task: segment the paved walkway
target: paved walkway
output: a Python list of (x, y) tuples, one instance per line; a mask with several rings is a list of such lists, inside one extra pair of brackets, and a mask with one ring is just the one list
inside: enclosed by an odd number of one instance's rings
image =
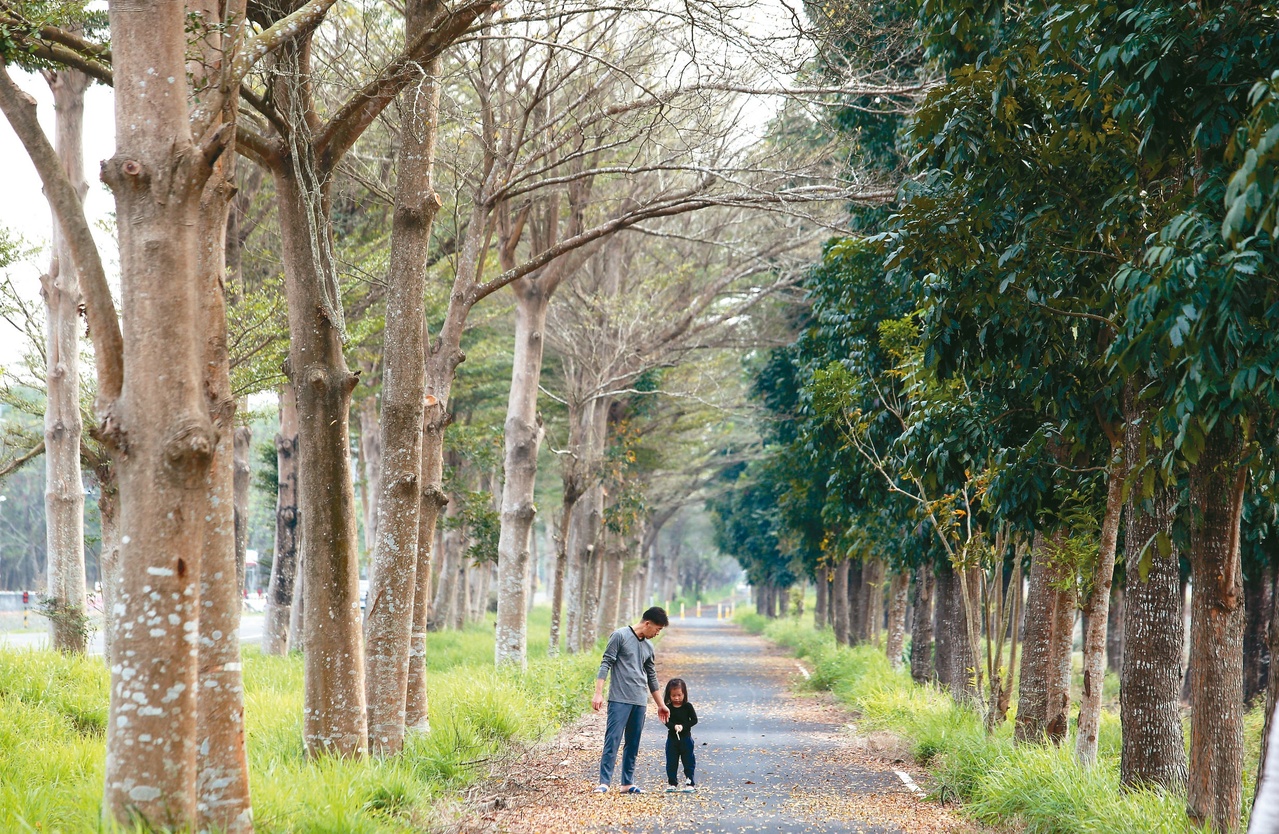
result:
[(956, 832), (973, 830), (950, 813), (916, 797), (894, 771), (908, 767), (892, 745), (859, 736), (849, 726), (853, 718), (824, 695), (794, 694), (791, 681), (801, 673), (795, 660), (762, 638), (751, 636), (728, 622), (717, 620), (711, 608), (709, 617), (674, 620), (657, 646), (659, 678), (683, 677), (700, 720), (693, 733), (697, 744), (699, 790), (692, 794), (665, 794), (664, 730), (651, 706), (643, 738), (636, 781), (647, 792), (644, 796), (593, 795), (604, 721), (601, 715), (591, 714), (564, 733), (545, 754), (550, 770), (534, 777), (532, 792), (502, 800), (509, 810), (493, 810), (473, 830), (512, 832), (551, 831), (618, 831), (651, 834), (780, 834), (792, 832)]

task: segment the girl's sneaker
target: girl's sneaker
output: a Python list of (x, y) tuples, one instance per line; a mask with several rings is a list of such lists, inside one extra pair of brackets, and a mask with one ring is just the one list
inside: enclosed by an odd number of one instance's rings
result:
[(665, 788), (665, 792), (669, 793), (678, 792), (681, 790), (677, 784), (670, 784)]
[(696, 792), (697, 788), (696, 784), (692, 781), (688, 781), (683, 789), (683, 792)]

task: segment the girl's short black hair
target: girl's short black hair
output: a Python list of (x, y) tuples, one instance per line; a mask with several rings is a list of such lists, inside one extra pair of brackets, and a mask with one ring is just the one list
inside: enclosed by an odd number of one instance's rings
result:
[(672, 689), (677, 688), (683, 691), (685, 703), (689, 701), (688, 689), (684, 680), (680, 678), (669, 679), (664, 690), (663, 700), (666, 705), (670, 706), (670, 697)]

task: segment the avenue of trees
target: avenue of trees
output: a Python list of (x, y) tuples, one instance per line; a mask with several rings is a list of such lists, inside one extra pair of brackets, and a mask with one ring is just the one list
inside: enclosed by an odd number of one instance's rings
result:
[[(846, 161), (823, 127), (831, 106), (850, 94), (911, 103), (924, 86), (865, 62), (813, 69), (831, 34), (780, 8), (763, 15), (748, 2), (637, 3), (615, 8), (568, 0), (389, 4), (108, 2), (105, 14), (92, 5), (0, 1), (0, 108), (39, 175), (56, 229), (36, 308), (19, 282), (26, 243), (4, 236), (3, 316), (31, 341), (26, 360), (4, 369), (4, 476), (9, 487), (39, 490), (31, 461), (44, 462), (44, 548), (27, 547), (6, 583), (36, 588), (57, 649), (83, 653), (91, 632), (85, 580), (100, 581), (110, 693), (103, 810), (116, 821), (185, 830), (252, 831), (239, 634), (249, 535), (260, 536), (263, 496), (274, 505), (263, 651), (304, 653), (303, 745), (310, 756), (396, 756), (410, 733), (428, 732), (424, 634), (481, 618), (496, 597), (496, 665), (523, 668), (536, 558), (551, 579), (551, 651), (581, 651), (657, 597), (703, 592), (735, 575), (708, 552), (680, 555), (682, 541), (709, 542), (699, 503), (726, 487), (721, 472), (755, 455), (739, 354), (783, 342), (798, 280), (850, 206), (880, 206), (896, 192), (890, 175)], [(100, 173), (114, 200), (115, 250), (101, 249), (84, 207), (83, 93), (93, 83), (113, 88), (115, 151)], [(55, 100), (53, 137), (42, 130), (26, 82), (47, 83)], [(560, 484), (535, 476), (549, 464)]]
[[(751, 366), (767, 445), (763, 456), (724, 473), (734, 486), (712, 502), (721, 547), (746, 565), (762, 611), (779, 614), (791, 584), (817, 581), (816, 622), (846, 644), (874, 640), (887, 628), (887, 652), (920, 682), (935, 681), (984, 714), (989, 729), (1007, 720), (1014, 696), (1018, 743), (1071, 743), (1082, 767), (1096, 762), (1103, 675), (1108, 667), (1120, 678), (1121, 784), (1154, 786), (1185, 795), (1189, 819), (1214, 831), (1238, 831), (1244, 803), (1244, 713), (1252, 705), (1272, 715), (1279, 679), (1269, 671), (1279, 640), (1274, 599), (1279, 541), (1275, 536), (1276, 359), (1276, 162), (1279, 158), (1279, 22), (1267, 4), (1069, 3), (1019, 6), (929, 0), (874, 7), (869, 36), (845, 42), (839, 54), (857, 61), (868, 49), (896, 77), (916, 66), (944, 72), (944, 80), (909, 114), (854, 97), (839, 120), (856, 166), (887, 171), (903, 184), (892, 207), (852, 211), (853, 234), (831, 240), (803, 283), (809, 306), (795, 317), (792, 343), (755, 354)], [(1082, 620), (1083, 697), (1072, 702), (1071, 655), (1077, 619)], [(1263, 749), (1259, 784), (1279, 784)], [(909, 609), (911, 652), (902, 658)]]
[[(607, 7), (587, 0), (229, 3), (0, 1), (0, 109), (39, 175), (54, 223), (48, 265), (19, 287), (30, 244), (0, 235), (0, 313), (30, 345), (0, 380), (4, 485), (25, 513), (0, 512), (3, 525), (46, 531), (42, 548), (0, 535), (0, 582), (39, 588), (54, 647), (84, 653), (90, 633), (85, 591), (100, 581), (110, 690), (103, 811), (117, 822), (180, 830), (253, 831), (238, 633), (250, 535), (270, 538), (263, 652), (303, 652), (305, 699), (299, 745), (311, 757), (395, 756), (428, 722), (425, 634), (495, 615), (495, 664), (518, 673), (528, 664), (528, 614), (538, 572), (547, 577), (551, 653), (585, 651), (652, 601), (706, 592), (735, 576), (711, 551), (738, 559), (765, 614), (786, 613), (793, 588), (816, 582), (815, 622), (845, 644), (884, 640), (889, 659), (980, 712), (991, 731), (1013, 716), (1018, 744), (1072, 744), (1081, 767), (1096, 765), (1105, 670), (1121, 678), (1122, 783), (1185, 794), (1189, 820), (1221, 833), (1238, 830), (1244, 809), (1244, 710), (1279, 700), (1275, 476), (1279, 201), (1279, 20), (1267, 2), (996, 4), (960, 0), (772, 5), (743, 0), (650, 0)], [(94, 83), (113, 88), (115, 156), (100, 163), (117, 248), (101, 249), (84, 207), (83, 94)], [(53, 137), (42, 130), (28, 84), (47, 84), (55, 104)], [(1083, 698), (1072, 703), (1071, 644), (1082, 619)], [(1279, 784), (1262, 748), (1259, 810)]]

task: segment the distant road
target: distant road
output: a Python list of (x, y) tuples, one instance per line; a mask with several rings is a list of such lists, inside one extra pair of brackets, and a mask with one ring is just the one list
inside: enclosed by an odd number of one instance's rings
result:
[[(46, 631), (21, 633), (13, 632), (0, 632), (0, 649), (37, 649), (46, 647), (49, 639)], [(263, 635), (265, 616), (261, 613), (249, 611), (242, 616), (240, 634), (241, 644), (259, 644)], [(90, 638), (89, 654), (101, 655), (103, 651), (103, 636), (101, 631), (95, 631)]]

